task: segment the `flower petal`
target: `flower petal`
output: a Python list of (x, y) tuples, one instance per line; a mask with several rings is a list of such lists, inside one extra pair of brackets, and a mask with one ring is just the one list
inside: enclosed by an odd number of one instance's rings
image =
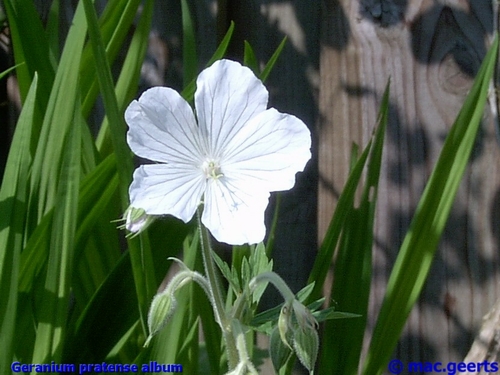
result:
[(281, 113), (271, 108), (253, 118), (238, 133), (225, 148), (221, 163), (221, 173), (243, 181), (249, 186), (258, 185), (270, 192), (290, 189), (295, 185), (295, 173), (303, 170), (310, 157), (311, 137), (310, 132), (304, 123), (295, 116)]
[(224, 149), (225, 146), (251, 118), (266, 110), (268, 99), (268, 92), (262, 83), (253, 73), (250, 69), (236, 62), (228, 60), (218, 60), (210, 67), (201, 72), (197, 80), (197, 89), (195, 95), (195, 104), (198, 121), (203, 136), (208, 140), (207, 149), (210, 157), (219, 158), (218, 151)]
[(144, 92), (138, 100), (132, 101), (125, 112), (125, 119), (129, 127), (127, 138), (128, 143), (134, 153), (139, 156), (150, 160), (162, 162), (172, 162), (192, 164), (200, 161), (200, 134), (191, 107), (176, 91), (165, 87), (154, 87)]
[(269, 193), (260, 189), (254, 190), (242, 188), (238, 181), (230, 180), (224, 177), (214, 180), (210, 180), (208, 184), (204, 199), (205, 203), (202, 218), (202, 222), (219, 242), (224, 242), (231, 245), (252, 244), (260, 242), (264, 239), (266, 229), (264, 222), (264, 215), (269, 199)]
[(130, 201), (131, 206), (145, 210), (148, 215), (163, 215), (170, 214), (186, 222), (192, 218), (201, 200), (206, 184), (206, 179), (200, 171), (195, 169), (188, 169), (184, 166), (180, 166), (169, 164), (157, 164), (153, 165), (143, 165), (136, 169), (133, 176), (133, 181), (129, 189)]

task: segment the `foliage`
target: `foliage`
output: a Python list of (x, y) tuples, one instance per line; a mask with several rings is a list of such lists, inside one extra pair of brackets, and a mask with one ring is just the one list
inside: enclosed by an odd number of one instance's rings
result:
[[(126, 125), (122, 115), (127, 104), (136, 96), (141, 66), (145, 56), (154, 1), (122, 0), (109, 0), (99, 19), (90, 0), (80, 1), (62, 49), (52, 28), (59, 20), (58, 2), (54, 2), (45, 28), (31, 1), (5, 0), (5, 4), (23, 107), (16, 126), (0, 191), (0, 348), (0, 373), (8, 373), (14, 359), (22, 363), (149, 363), (181, 363), (185, 373), (223, 373), (226, 369), (222, 344), (223, 338), (202, 289), (191, 283), (175, 292), (177, 308), (168, 323), (147, 348), (142, 347), (149, 334), (147, 320), (150, 303), (172, 263), (166, 258), (182, 254), (184, 267), (201, 273), (200, 239), (196, 233), (196, 225), (184, 225), (169, 217), (158, 220), (137, 237), (125, 238), (114, 222), (128, 207), (128, 191), (134, 162), (125, 140)], [(389, 85), (382, 100), (376, 132), (359, 156), (354, 153), (351, 172), (310, 275), (310, 282), (294, 299), (306, 305), (318, 322), (324, 322), (317, 373), (358, 374), (363, 336), (365, 331), (370, 284), (374, 218), (388, 109)], [(422, 288), (476, 137), (497, 55), (498, 43), (496, 39), (447, 138), (438, 161), (422, 197), (392, 272), (365, 363), (361, 367), (364, 374), (382, 374), (399, 337), (405, 322)], [(273, 270), (263, 243), (255, 247), (235, 247), (232, 265), (216, 257), (217, 270), (228, 280), (227, 304), (235, 306), (252, 280)], [(267, 282), (251, 290), (251, 308), (240, 316), (245, 318), (247, 344), (253, 342), (252, 330), (271, 334), (273, 360), (280, 373), (289, 373), (294, 361), (290, 348), (281, 346), (276, 330), (284, 304), (257, 314), (257, 305)], [(184, 42), (184, 98), (192, 103), (198, 66), (194, 33), (187, 1), (182, 1)], [(263, 81), (268, 77), (284, 45), (284, 40), (262, 71), (251, 46), (246, 42), (244, 61)], [(346, 312), (337, 312), (332, 305), (320, 310), (324, 302), (321, 293), (332, 258), (336, 257), (333, 297)], [(99, 95), (103, 98), (106, 116), (96, 137), (89, 128), (89, 115)], [(225, 55), (234, 29), (232, 24), (207, 66)], [(296, 347), (311, 344), (299, 329), (292, 340), (302, 362), (315, 362)], [(124, 43), (127, 53), (115, 83), (110, 69)], [(199, 345), (199, 322), (203, 328), (205, 345)], [(357, 189), (362, 191), (360, 205), (353, 205)], [(134, 33), (128, 45), (124, 40), (131, 29)], [(290, 327), (297, 324), (296, 317), (286, 322)], [(131, 28), (138, 13), (137, 26)]]

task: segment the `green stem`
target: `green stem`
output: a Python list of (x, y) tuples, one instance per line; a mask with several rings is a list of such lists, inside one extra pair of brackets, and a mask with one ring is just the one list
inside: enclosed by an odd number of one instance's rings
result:
[(233, 322), (232, 327), (234, 335), (236, 341), (236, 345), (240, 361), (241, 362), (245, 363), (246, 369), (251, 375), (258, 375), (258, 373), (250, 359), (247, 348), (246, 341), (246, 336), (242, 326), (239, 320), (235, 319)]
[(249, 286), (251, 293), (257, 286), (257, 285), (263, 282), (268, 282), (274, 285), (274, 286), (280, 293), (286, 302), (295, 300), (295, 296), (291, 290), (285, 282), (280, 276), (273, 272), (265, 272), (256, 276), (250, 281)]
[(221, 289), (216, 270), (216, 267), (211, 254), (212, 250), (208, 232), (206, 228), (201, 222), (201, 208), (198, 208), (197, 212), (198, 226), (200, 234), (202, 255), (206, 276), (208, 281), (215, 318), (221, 327), (225, 343), (228, 360), (228, 365), (230, 370), (234, 369), (238, 363), (238, 354), (235, 339), (231, 331), (231, 323), (228, 319), (225, 312), (223, 295)]

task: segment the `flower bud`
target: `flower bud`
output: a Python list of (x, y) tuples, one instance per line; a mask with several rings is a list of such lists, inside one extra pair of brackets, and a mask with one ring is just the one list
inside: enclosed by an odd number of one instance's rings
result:
[(123, 216), (125, 223), (122, 227), (126, 228), (128, 230), (135, 235), (136, 235), (145, 230), (155, 219), (155, 217), (150, 215), (146, 214), (145, 210), (141, 208), (137, 208), (129, 206)]
[(150, 333), (144, 345), (145, 347), (148, 346), (153, 336), (157, 334), (168, 322), (173, 314), (177, 305), (177, 303), (173, 293), (170, 288), (166, 288), (165, 291), (156, 295), (153, 300), (148, 314), (148, 328)]
[[(278, 327), (282, 341), (296, 354), (303, 366), (307, 368), (311, 374), (313, 372), (318, 353), (319, 343), (319, 339), (317, 331), (317, 322), (310, 310), (297, 300), (294, 299), (284, 304), (278, 322)], [(293, 344), (293, 348), (289, 345), (290, 340)]]

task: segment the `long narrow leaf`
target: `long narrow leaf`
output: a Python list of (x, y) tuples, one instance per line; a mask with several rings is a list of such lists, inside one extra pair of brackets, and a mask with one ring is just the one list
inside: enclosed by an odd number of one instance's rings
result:
[(58, 198), (56, 202), (52, 227), (50, 254), (48, 260), (47, 272), (41, 305), (38, 314), (39, 321), (33, 357), (34, 364), (61, 360), (63, 344), (66, 332), (70, 290), (73, 266), (74, 239), (75, 235), (78, 209), (78, 196), (80, 176), (81, 140), (81, 125), (79, 121), (81, 117), (80, 106), (76, 105), (74, 111), (74, 125), (68, 137), (66, 144), (63, 163), (57, 192)]
[[(189, 353), (182, 352), (182, 348), (193, 343), (192, 338), (188, 339), (185, 335), (190, 330), (197, 319), (193, 314), (194, 310), (191, 305), (193, 302), (193, 288), (198, 287), (191, 283), (179, 289), (175, 294), (177, 301), (177, 307), (171, 319), (159, 334), (152, 339), (153, 346), (149, 360), (154, 360), (160, 363), (181, 363), (187, 366), (183, 369), (187, 373), (197, 373), (191, 372), (187, 368), (196, 368), (196, 364), (188, 363)], [(196, 236), (193, 238), (187, 237), (184, 243), (184, 262), (188, 268), (194, 270), (198, 251), (198, 240)], [(196, 339), (196, 345), (199, 345)]]
[[(16, 333), (21, 339), (15, 341), (15, 351), (17, 357), (26, 361), (31, 361), (31, 356), (35, 334), (33, 326), (34, 316), (32, 299), (36, 298), (38, 280), (43, 280), (47, 272), (47, 261), (50, 249), (51, 225), (53, 221), (54, 208), (45, 215), (27, 243), (21, 255), (19, 282), (19, 304), (16, 329)], [(84, 178), (81, 184), (79, 196), (78, 219), (77, 231), (75, 241), (75, 260), (79, 257), (78, 250), (83, 248), (96, 217), (101, 217), (105, 214), (101, 211), (107, 207), (103, 202), (109, 198), (108, 190), (116, 191), (118, 182), (114, 183), (116, 170), (114, 154), (99, 164), (97, 168)]]
[(0, 192), (0, 247), (0, 301), (0, 347), (4, 348), (0, 352), (0, 373), (9, 373), (12, 359), (17, 303), (19, 264), (20, 255), (23, 244), (24, 220), (26, 214), (27, 192), (27, 183), (31, 157), (29, 149), (37, 88), (37, 74), (34, 79), (25, 101), (16, 129), (11, 146)]
[[(125, 133), (126, 129), (124, 119), (119, 110), (109, 65), (100, 33), (95, 10), (90, 0), (83, 0), (89, 28), (89, 35), (96, 62), (100, 67), (97, 71), (98, 79), (111, 129), (112, 140), (114, 151), (118, 161), (118, 172), (120, 181), (119, 192), (123, 213), (127, 209), (129, 202), (128, 189), (133, 169), (131, 154), (127, 145)], [(153, 262), (148, 240), (145, 234), (141, 234), (139, 237), (129, 238), (128, 242), (136, 286), (141, 318), (145, 328), (148, 307), (156, 288)]]
[[(146, 54), (150, 29), (154, 6), (154, 0), (147, 0), (142, 11), (140, 20), (137, 26), (116, 85), (115, 91), (119, 108), (123, 111), (136, 94), (138, 86), (142, 65)], [(96, 145), (102, 155), (107, 155), (112, 152), (112, 144), (108, 118), (106, 117), (103, 122), (96, 141)]]
[(185, 0), (181, 0), (182, 16), (183, 38), (183, 73), (184, 87), (186, 87), (190, 82), (196, 78), (198, 66), (195, 35), (195, 26), (192, 20), (188, 2)]
[[(231, 24), (223, 39), (217, 49), (212, 56), (207, 64), (207, 67), (211, 65), (216, 61), (223, 58), (226, 52), (233, 34), (234, 30), (234, 22), (231, 22)], [(189, 102), (193, 100), (194, 95), (196, 88), (196, 83), (194, 79), (182, 90), (181, 96)]]
[(97, 17), (93, 4), (90, 0), (83, 0), (88, 25), (88, 29), (90, 40), (96, 63), (99, 68), (96, 72), (104, 103), (108, 119), (112, 128), (111, 132), (114, 150), (117, 158), (120, 162), (117, 165), (120, 181), (120, 195), (122, 203), (122, 209), (125, 210), (128, 206), (128, 187), (131, 178), (133, 167), (131, 155), (125, 140), (126, 138), (125, 134), (126, 130), (125, 122), (120, 113), (115, 93), (110, 67), (107, 58), (103, 42), (100, 34)]
[[(132, 23), (136, 15), (141, 0), (112, 0), (107, 2), (106, 7), (99, 21), (99, 28), (102, 41), (105, 47), (107, 59), (110, 65), (114, 62), (119, 52), (130, 29)], [(81, 85), (83, 101), (82, 108), (82, 112), (85, 118), (94, 104), (99, 92), (99, 85), (95, 71), (101, 69), (99, 63), (95, 60), (91, 45), (87, 45), (84, 49), (82, 56), (81, 73)]]
[(372, 142), (370, 141), (363, 152), (350, 174), (338, 202), (333, 216), (322, 244), (318, 253), (310, 275), (308, 281), (309, 284), (315, 282), (313, 291), (307, 300), (309, 303), (320, 298), (322, 293), (322, 289), (338, 242), (343, 225), (353, 203), (356, 190), (359, 182), (361, 178), (364, 167), (372, 146)]
[(342, 311), (359, 314), (359, 318), (333, 320), (326, 322), (323, 332), (323, 348), (329, 348), (321, 351), (319, 373), (329, 372), (340, 375), (357, 374), (366, 325), (371, 281), (372, 255), (374, 222), (378, 185), (382, 161), (382, 155), (384, 136), (388, 118), (389, 96), (389, 84), (384, 94), (380, 109), (378, 125), (368, 163), (367, 177), (359, 207), (352, 205), (343, 229), (341, 242), (335, 262), (334, 275), (334, 283), (332, 289), (332, 298), (336, 303), (336, 307)]
[(53, 207), (56, 200), (59, 175), (63, 158), (63, 144), (60, 140), (65, 138), (73, 124), (74, 116), (74, 107), (77, 101), (78, 87), (78, 71), (74, 66), (79, 66), (83, 43), (85, 39), (86, 23), (84, 17), (83, 10), (80, 5), (76, 11), (72, 26), (70, 29), (47, 106), (33, 164), (32, 176), (30, 182), (30, 195), (28, 225), (29, 234), (45, 214)]
[(8, 18), (9, 25), (14, 53), (16, 63), (26, 62), (17, 68), (17, 77), (22, 101), (24, 101), (34, 76), (35, 72), (38, 72), (41, 92), (46, 93), (38, 95), (36, 99), (39, 103), (42, 112), (46, 107), (50, 92), (55, 76), (55, 68), (50, 59), (48, 40), (33, 1), (21, 1), (7, 0), (3, 2)]
[(67, 340), (63, 363), (98, 363), (104, 361), (108, 353), (139, 317), (138, 310), (130, 307), (137, 304), (130, 263), (129, 254), (125, 253), (102, 285), (96, 292), (81, 315), (73, 331)]
[(255, 53), (249, 42), (245, 40), (244, 43), (244, 65), (248, 67), (253, 71), (256, 76), (259, 76), (260, 72), (258, 61), (256, 57)]
[(2, 79), (8, 75), (8, 74), (16, 69), (23, 64), (25, 63), (23, 62), (21, 62), (11, 67), (0, 73), (0, 79)]
[(264, 82), (266, 81), (275, 64), (283, 49), (286, 44), (287, 38), (288, 37), (284, 37), (282, 41), (265, 66), (260, 75), (260, 79)]

